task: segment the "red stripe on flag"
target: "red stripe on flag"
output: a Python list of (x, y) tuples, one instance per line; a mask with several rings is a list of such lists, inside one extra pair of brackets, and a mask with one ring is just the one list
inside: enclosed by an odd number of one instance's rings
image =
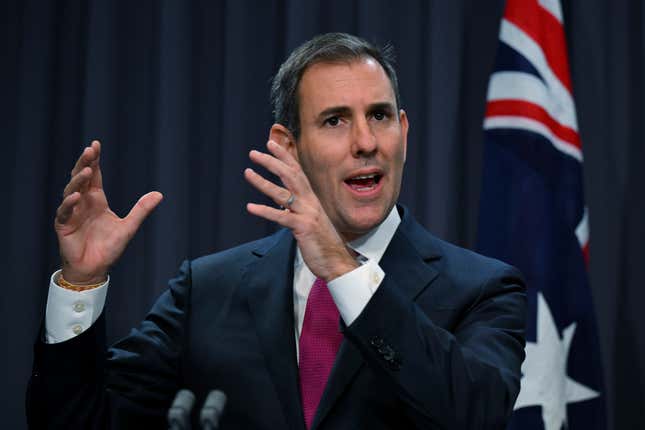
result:
[(565, 33), (562, 25), (553, 15), (538, 4), (537, 0), (508, 0), (506, 5), (505, 18), (521, 29), (537, 43), (541, 46), (547, 62), (560, 81), (571, 93), (572, 87), (570, 78)]
[(562, 140), (581, 150), (581, 142), (578, 133), (573, 129), (562, 124), (557, 121), (544, 109), (536, 104), (524, 101), (507, 99), (503, 100), (488, 101), (485, 117), (504, 116), (520, 116), (532, 119), (540, 122), (550, 129), (553, 134)]
[(587, 267), (589, 266), (589, 241), (582, 246), (582, 251), (584, 260)]

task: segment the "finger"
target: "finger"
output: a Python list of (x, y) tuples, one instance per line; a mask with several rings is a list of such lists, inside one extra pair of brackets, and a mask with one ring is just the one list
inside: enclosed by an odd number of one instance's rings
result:
[(281, 210), (265, 205), (252, 203), (248, 203), (246, 207), (248, 212), (252, 214), (276, 223), (288, 228), (293, 229), (295, 221), (295, 214), (288, 210)]
[(282, 178), (282, 176), (287, 176), (288, 172), (288, 167), (285, 163), (273, 156), (269, 154), (256, 150), (252, 150), (249, 154), (250, 159), (255, 163), (260, 165), (264, 167), (272, 173)]
[(277, 158), (289, 167), (291, 173), (289, 179), (301, 185), (303, 188), (298, 190), (301, 193), (311, 191), (309, 181), (304, 172), (298, 160), (283, 146), (276, 143), (275, 141), (269, 140), (267, 146), (272, 155)]
[(271, 153), (273, 155), (280, 160), (290, 167), (300, 169), (300, 164), (286, 148), (272, 140), (267, 141), (267, 147)]
[(286, 201), (288, 200), (291, 195), (290, 191), (273, 183), (251, 169), (247, 168), (244, 172), (245, 179), (258, 190), (273, 200), (278, 205), (284, 206)]
[(297, 180), (302, 176), (299, 176), (299, 171), (289, 166), (282, 161), (269, 154), (254, 150), (249, 153), (250, 158), (253, 162), (262, 166), (274, 174), (279, 177), (284, 186), (294, 193), (301, 195), (306, 191), (305, 185), (306, 185)]
[(69, 220), (73, 214), (73, 210), (76, 205), (80, 200), (81, 196), (79, 192), (74, 192), (69, 195), (63, 199), (63, 201), (57, 210), (56, 215), (55, 222), (59, 224), (66, 224)]
[(79, 157), (74, 167), (71, 172), (71, 176), (75, 176), (81, 170), (85, 167), (90, 166), (93, 161), (95, 160), (98, 155), (98, 151), (100, 151), (100, 144), (98, 144), (98, 141), (93, 141), (91, 145), (85, 148)]
[(163, 196), (160, 192), (153, 191), (142, 196), (133, 207), (124, 220), (131, 233), (134, 234), (144, 220), (157, 206), (163, 198)]
[(92, 168), (93, 174), (89, 186), (93, 188), (102, 188), (102, 175), (100, 167), (100, 163), (101, 145), (99, 140), (93, 141), (91, 146), (94, 150), (96, 155), (92, 161), (90, 165)]
[(81, 192), (90, 179), (92, 175), (92, 169), (88, 167), (85, 167), (73, 177), (70, 181), (66, 186), (63, 192), (63, 196), (64, 198), (75, 192)]

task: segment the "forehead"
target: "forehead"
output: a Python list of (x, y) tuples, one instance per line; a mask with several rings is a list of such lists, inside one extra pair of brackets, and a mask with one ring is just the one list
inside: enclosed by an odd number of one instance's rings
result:
[(395, 98), (391, 83), (382, 66), (372, 58), (361, 58), (354, 61), (333, 63), (326, 62), (316, 63), (308, 67), (303, 74), (298, 89), (299, 102), (301, 115), (314, 114), (327, 108), (337, 106), (358, 107), (375, 103), (391, 102), (395, 106)]

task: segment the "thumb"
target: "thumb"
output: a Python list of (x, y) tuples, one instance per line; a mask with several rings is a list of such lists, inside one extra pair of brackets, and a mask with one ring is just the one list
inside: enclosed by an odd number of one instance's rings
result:
[(132, 233), (136, 232), (136, 231), (144, 220), (157, 206), (163, 200), (163, 196), (160, 192), (154, 191), (142, 196), (132, 208), (128, 215), (124, 219)]

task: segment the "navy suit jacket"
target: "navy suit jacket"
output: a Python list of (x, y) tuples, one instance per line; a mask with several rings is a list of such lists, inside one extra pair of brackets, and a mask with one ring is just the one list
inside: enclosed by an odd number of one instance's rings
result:
[[(27, 395), (28, 417), (31, 428), (164, 428), (166, 411), (178, 388), (194, 390), (200, 405), (209, 389), (222, 389), (229, 398), (221, 424), (222, 429), (280, 429), (305, 430), (300, 401), (295, 343), (292, 278), (295, 243), (289, 230), (282, 230), (272, 236), (185, 263), (138, 329), (106, 350), (103, 315), (86, 333), (60, 344), (36, 343), (34, 368)], [(457, 247), (431, 236), (404, 210), (402, 221), (379, 265), (387, 275), (358, 318), (349, 326), (338, 323), (345, 336), (314, 420), (313, 429), (503, 429), (519, 391), (520, 367), (524, 357), (525, 289), (519, 272), (510, 266)]]

